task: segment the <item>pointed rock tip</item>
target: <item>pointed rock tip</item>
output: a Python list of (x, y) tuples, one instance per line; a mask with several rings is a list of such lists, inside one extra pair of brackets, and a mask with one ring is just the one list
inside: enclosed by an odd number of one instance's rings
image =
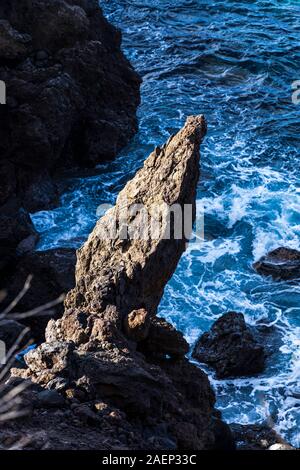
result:
[(207, 125), (206, 120), (204, 115), (192, 115), (187, 117), (186, 122), (184, 126), (184, 130), (185, 130), (190, 134), (196, 137), (201, 141), (204, 137), (207, 131)]

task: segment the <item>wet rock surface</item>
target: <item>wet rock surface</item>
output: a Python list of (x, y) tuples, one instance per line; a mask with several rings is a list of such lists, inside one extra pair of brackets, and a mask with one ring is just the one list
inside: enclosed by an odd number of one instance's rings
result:
[[(164, 320), (156, 318), (156, 313), (165, 285), (174, 271), (182, 253), (186, 247), (186, 239), (166, 238), (162, 229), (158, 238), (143, 240), (128, 237), (125, 246), (119, 235), (114, 239), (102, 238), (103, 229), (109, 225), (112, 216), (127, 199), (129, 204), (139, 201), (149, 210), (154, 202), (165, 202), (167, 206), (191, 204), (195, 216), (195, 201), (196, 187), (199, 175), (199, 147), (206, 131), (204, 117), (190, 117), (181, 131), (170, 139), (165, 146), (154, 151), (145, 162), (144, 166), (126, 186), (119, 196), (115, 207), (98, 222), (85, 245), (77, 252), (76, 287), (67, 295), (65, 313), (61, 319), (49, 321), (46, 332), (46, 341), (35, 350), (26, 354), (25, 359), (28, 369), (19, 369), (13, 372), (17, 376), (27, 378), (46, 389), (59, 391), (72, 406), (72, 413), (81, 402), (75, 414), (78, 419), (84, 419), (86, 423), (99, 423), (99, 415), (91, 407), (91, 402), (103, 402), (117, 410), (112, 414), (127, 429), (131, 428), (133, 439), (117, 444), (117, 448), (134, 445), (138, 448), (208, 449), (219, 447), (221, 433), (227, 436), (228, 447), (232, 446), (227, 425), (216, 427), (215, 397), (206, 374), (183, 357), (188, 349), (187, 344), (180, 333)], [(163, 230), (169, 223), (169, 216), (165, 211), (159, 221)], [(138, 432), (140, 436), (139, 444), (132, 441)], [(141, 223), (137, 213), (134, 218), (137, 225)], [(171, 235), (174, 226), (171, 221)], [(108, 446), (113, 444), (108, 438)]]
[(237, 446), (237, 450), (282, 450), (292, 450), (293, 448), (286, 443), (276, 432), (273, 428), (266, 424), (253, 424), (247, 425), (235, 424), (231, 424), (230, 427)]
[(216, 376), (221, 379), (231, 377), (251, 376), (259, 373), (264, 370), (266, 355), (263, 345), (258, 342), (251, 329), (245, 322), (243, 314), (235, 312), (229, 312), (217, 320), (213, 325), (209, 332), (204, 333), (199, 339), (196, 344), (193, 351), (193, 357), (201, 362), (205, 363), (212, 367), (216, 372)]
[(254, 263), (253, 267), (258, 273), (264, 276), (271, 276), (275, 280), (279, 280), (286, 281), (291, 280), (300, 279), (300, 251), (284, 247), (279, 247), (261, 258), (258, 262)]

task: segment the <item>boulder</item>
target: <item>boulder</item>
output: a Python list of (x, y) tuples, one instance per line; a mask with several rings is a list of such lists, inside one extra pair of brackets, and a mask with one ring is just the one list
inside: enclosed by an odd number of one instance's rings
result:
[(138, 349), (147, 355), (160, 356), (182, 357), (189, 352), (189, 346), (181, 332), (178, 332), (172, 325), (162, 318), (150, 317), (145, 309), (139, 309), (132, 312), (125, 318), (124, 323), (125, 332), (127, 337), (138, 343)]
[(276, 443), (278, 444), (274, 444), (267, 449), (273, 451), (279, 450), (288, 451), (293, 450), (297, 450), (297, 449), (293, 447), (286, 443)]
[(263, 347), (255, 338), (250, 327), (246, 324), (243, 314), (234, 312), (229, 312), (218, 319), (212, 326), (209, 332), (204, 333), (199, 339), (196, 344), (193, 351), (193, 357), (201, 362), (205, 363), (212, 367), (216, 372), (217, 378), (222, 379), (229, 377), (251, 376), (259, 373), (264, 370), (266, 354)]
[(72, 371), (68, 372), (67, 367), (70, 360), (69, 360), (73, 353), (74, 347), (73, 343), (69, 342), (54, 342), (50, 343), (44, 343), (37, 348), (29, 351), (24, 357), (27, 365), (32, 372), (38, 372), (41, 370), (51, 370), (52, 374), (63, 372), (67, 374)]
[(280, 247), (270, 252), (264, 256), (258, 261), (253, 265), (254, 269), (260, 274), (266, 276), (271, 276), (275, 280), (279, 280), (286, 281), (291, 280), (300, 279), (300, 251), (293, 249), (284, 247)]
[(150, 324), (148, 335), (145, 341), (141, 342), (140, 348), (146, 355), (150, 354), (155, 356), (164, 355), (175, 357), (183, 357), (189, 352), (189, 346), (182, 333), (176, 330), (172, 325), (162, 318), (152, 318)]
[(65, 405), (65, 401), (64, 397), (55, 390), (43, 390), (37, 394), (38, 405), (36, 406), (39, 406), (43, 408), (60, 408), (64, 406)]
[(293, 448), (285, 442), (270, 425), (266, 424), (251, 424), (247, 425), (237, 424), (230, 424), (231, 430), (237, 445), (238, 450), (285, 450), (290, 450)]

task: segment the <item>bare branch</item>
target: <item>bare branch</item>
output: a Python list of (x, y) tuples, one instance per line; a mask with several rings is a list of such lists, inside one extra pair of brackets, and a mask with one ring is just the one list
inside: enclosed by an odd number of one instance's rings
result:
[[(23, 313), (12, 313), (8, 316), (13, 319), (22, 319), (27, 318), (33, 316), (39, 316), (44, 315), (49, 313), (49, 309), (63, 302), (65, 298), (65, 294), (62, 294), (56, 299), (41, 306), (35, 308)], [(50, 309), (50, 313), (52, 312)]]
[(31, 282), (33, 277), (32, 275), (29, 275), (26, 280), (23, 288), (20, 292), (5, 309), (0, 316), (0, 320), (6, 317), (6, 315), (12, 311), (24, 296), (27, 293), (31, 286)]

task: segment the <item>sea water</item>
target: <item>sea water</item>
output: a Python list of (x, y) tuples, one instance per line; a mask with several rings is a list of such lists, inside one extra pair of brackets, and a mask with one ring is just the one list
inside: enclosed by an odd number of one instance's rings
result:
[(41, 235), (40, 250), (58, 247), (78, 247), (86, 238), (97, 220), (96, 210), (101, 203), (113, 203), (119, 191), (134, 174), (154, 146), (161, 144), (181, 127), (188, 115), (204, 113), (207, 119), (209, 131), (201, 150), (201, 179), (198, 185), (197, 201), (199, 210), (204, 207), (205, 239), (200, 246), (192, 244), (183, 256), (173, 277), (166, 288), (159, 313), (183, 331), (191, 345), (221, 315), (230, 310), (243, 312), (249, 325), (262, 324), (276, 326), (281, 335), (279, 349), (268, 359), (266, 370), (257, 377), (217, 381), (212, 370), (206, 368), (217, 395), (217, 404), (227, 422), (248, 423), (269, 422), (294, 445), (300, 445), (300, 286), (261, 277), (254, 272), (252, 264), (268, 251), (282, 245), (299, 249), (300, 221), (299, 149), (300, 139), (300, 103), (292, 99), (293, 83), (300, 79), (300, 1), (168, 0), (102, 0), (101, 5), (107, 18), (123, 31), (123, 49), (143, 78), (142, 103), (138, 111), (139, 133), (115, 161), (101, 166), (92, 176), (71, 178), (66, 181), (60, 207), (51, 211), (35, 213), (32, 218)]

